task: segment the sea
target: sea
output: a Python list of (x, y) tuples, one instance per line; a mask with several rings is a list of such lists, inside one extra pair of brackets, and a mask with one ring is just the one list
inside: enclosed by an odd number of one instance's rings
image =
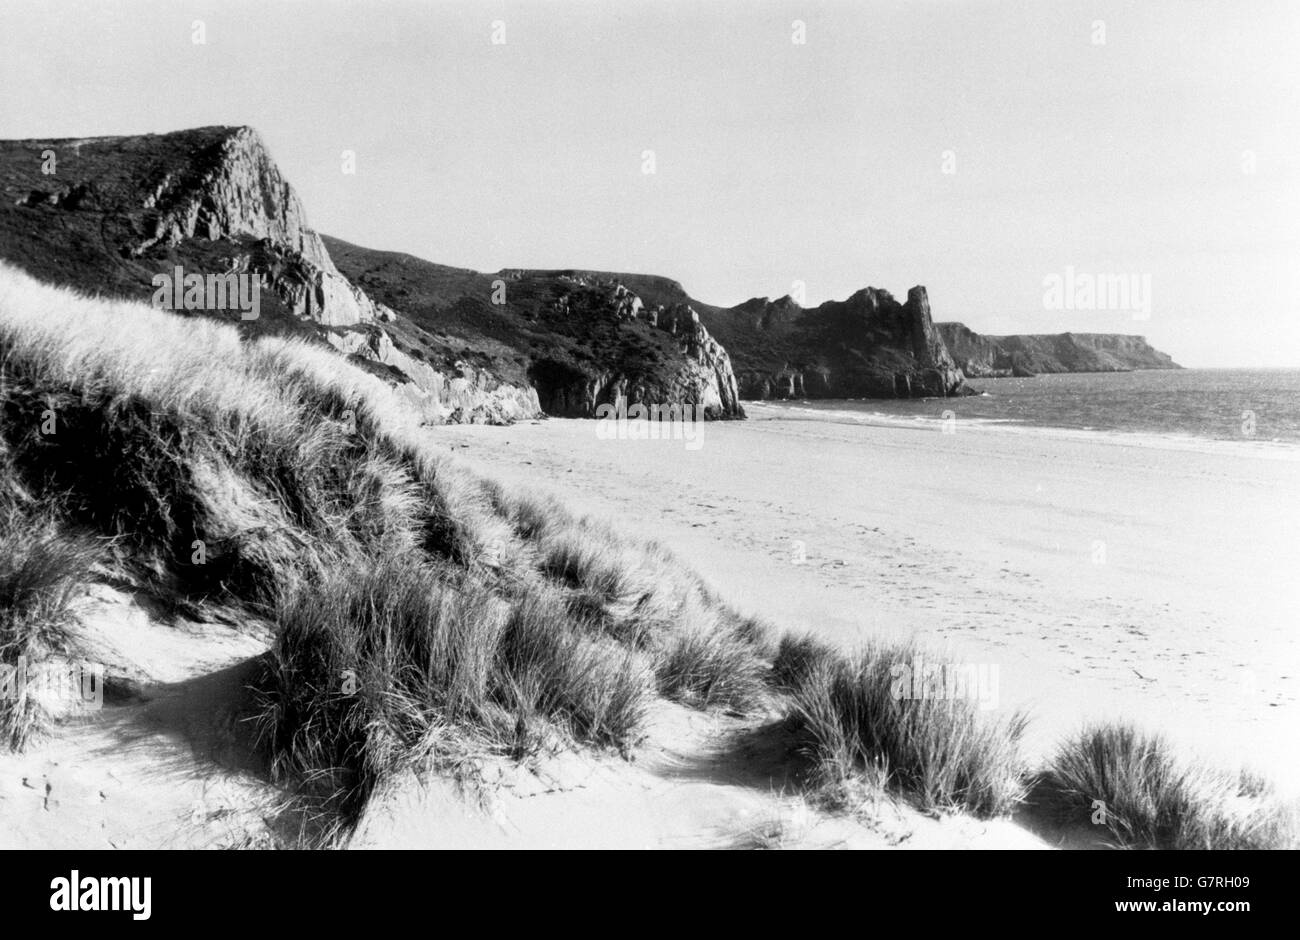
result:
[(947, 399), (800, 401), (778, 403), (792, 417), (878, 421), (889, 424), (939, 421), (953, 425), (966, 421), (1015, 427), (1043, 427), (1082, 432), (1123, 432), (1176, 439), (1250, 442), (1291, 446), (1300, 444), (1300, 369), (1180, 369), (1116, 373), (1046, 374), (1030, 378), (969, 379), (968, 385), (980, 391), (978, 395)]

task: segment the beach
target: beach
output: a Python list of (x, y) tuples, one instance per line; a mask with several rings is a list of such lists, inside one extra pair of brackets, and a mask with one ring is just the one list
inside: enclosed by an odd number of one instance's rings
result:
[(695, 567), (726, 600), (784, 630), (805, 631), (848, 647), (872, 636), (915, 636), (959, 664), (980, 667), (984, 709), (1025, 709), (1032, 717), (1026, 748), (1035, 761), (1087, 721), (1121, 718), (1166, 734), (1186, 752), (1269, 774), (1284, 793), (1300, 790), (1300, 649), (1293, 582), (1300, 560), (1294, 525), (1300, 518), (1300, 448), (1065, 431), (972, 422), (835, 420), (775, 404), (747, 404), (750, 420), (703, 424), (696, 439), (629, 439), (591, 421), (555, 419), (503, 427), (445, 426), (428, 431), (462, 461), (504, 484), (552, 494), (574, 509), (610, 520), (620, 531), (658, 539)]

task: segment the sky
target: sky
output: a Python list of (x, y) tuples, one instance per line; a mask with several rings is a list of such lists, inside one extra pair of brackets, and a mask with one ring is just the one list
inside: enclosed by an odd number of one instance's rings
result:
[[(811, 305), (872, 285), (903, 296), (913, 284), (926, 285), (935, 320), (960, 320), (979, 332), (1136, 332), (1189, 366), (1300, 366), (1300, 2), (860, 2), (641, 0), (504, 3), (126, 0), (4, 0), (0, 5), (0, 139), (136, 134), (215, 124), (254, 125), (299, 193), (315, 229), (361, 244), (479, 270), (571, 267), (667, 275), (704, 302), (720, 305), (793, 293)], [(1049, 287), (1073, 273), (1074, 290), (1097, 276), (1122, 277), (1140, 290), (1056, 309)], [(344, 150), (355, 153), (355, 172), (345, 172)]]

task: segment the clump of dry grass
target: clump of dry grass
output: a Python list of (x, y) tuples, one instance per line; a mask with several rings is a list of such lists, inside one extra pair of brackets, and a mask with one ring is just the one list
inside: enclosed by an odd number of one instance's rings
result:
[(1249, 773), (1234, 774), (1202, 764), (1180, 760), (1165, 737), (1145, 733), (1127, 723), (1090, 726), (1063, 744), (1050, 764), (1042, 784), (1064, 817), (1104, 824), (1120, 845), (1140, 848), (1219, 849), (1295, 848), (1300, 845), (1300, 829), (1295, 808), (1277, 799), (1270, 784)]
[(505, 516), (532, 536), (541, 571), (565, 590), (571, 614), (595, 629), (648, 655), (661, 695), (697, 707), (721, 707), (743, 713), (754, 711), (770, 699), (768, 681), (773, 643), (770, 629), (750, 618), (743, 618), (714, 596), (699, 578), (659, 545), (627, 542), (602, 523), (574, 517), (549, 505), (545, 516), (529, 503), (529, 498), (511, 499), (499, 493), (493, 495)]
[(48, 721), (44, 709), (25, 681), (27, 671), (41, 668), (50, 656), (68, 653), (68, 630), (73, 620), (71, 606), (77, 591), (87, 580), (98, 553), (97, 546), (87, 537), (68, 534), (49, 514), (20, 509), (13, 500), (4, 499), (0, 501), (0, 737), (11, 749), (22, 749)]
[(919, 648), (909, 643), (870, 642), (855, 654), (845, 654), (806, 638), (785, 637), (774, 663), (775, 676), (792, 697), (793, 712), (817, 765), (817, 778), (832, 791), (864, 778), (908, 796), (926, 811), (964, 810), (983, 817), (1007, 814), (1024, 798), (1024, 769), (1019, 747), (1027, 719), (1019, 713), (998, 719), (982, 715), (976, 703), (966, 698), (912, 698), (896, 695), (894, 666), (916, 660)]
[(753, 633), (753, 622), (721, 613), (711, 615), (700, 613), (681, 630), (664, 634), (655, 654), (655, 669), (661, 692), (671, 699), (703, 707), (721, 706), (740, 714), (752, 713), (770, 700), (770, 665), (764, 656), (766, 635)]
[(342, 567), (319, 583), (294, 583), (282, 594), (275, 618), (280, 628), (260, 721), (280, 778), (290, 779), (332, 769), (330, 788), (347, 795), (343, 809), (352, 814), (385, 775), (428, 758), (450, 764), (467, 754), (505, 753), (517, 756), (528, 753), (548, 729), (558, 728), (578, 742), (625, 748), (633, 744), (654, 689), (649, 669), (639, 656), (609, 640), (587, 634), (567, 618), (562, 600), (539, 592), (511, 601), (471, 574), (448, 565), (434, 566), (408, 556), (386, 556)]

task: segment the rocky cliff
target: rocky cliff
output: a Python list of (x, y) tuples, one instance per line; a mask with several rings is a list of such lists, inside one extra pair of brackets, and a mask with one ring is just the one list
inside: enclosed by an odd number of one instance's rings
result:
[(793, 398), (940, 397), (966, 393), (963, 375), (934, 326), (925, 287), (912, 287), (905, 302), (899, 303), (888, 291), (867, 287), (843, 301), (831, 301), (806, 310), (788, 296), (777, 300), (757, 298), (731, 308), (712, 308), (702, 317), (735, 359), (740, 394), (743, 399)]
[(941, 323), (936, 326), (954, 360), (966, 376), (972, 378), (1015, 376), (1023, 377), (1034, 375), (1018, 354), (1002, 347), (991, 338), (976, 333), (960, 323)]
[(136, 228), (143, 237), (129, 249), (131, 257), (142, 257), (161, 244), (171, 248), (197, 236), (212, 242), (252, 237), (263, 250), (243, 256), (241, 269), (252, 270), (262, 276), (265, 284), (282, 296), (295, 316), (308, 317), (326, 326), (345, 327), (375, 321), (381, 315), (369, 298), (339, 274), (317, 234), (307, 226), (305, 214), (296, 194), (282, 176), (256, 132), (247, 126), (214, 133), (212, 142), (199, 145), (191, 161), (164, 171), (161, 178), (151, 184)]
[[(706, 419), (743, 418), (736, 377), (728, 354), (702, 324), (698, 313), (688, 303), (650, 306), (614, 277), (560, 275), (571, 287), (556, 298), (554, 312), (565, 318), (610, 317), (647, 326), (651, 337), (680, 355), (664, 356), (651, 344), (639, 346), (649, 362), (637, 362), (635, 348), (620, 356), (617, 368), (593, 371), (562, 362), (552, 355), (537, 357), (529, 372), (547, 414), (582, 417), (593, 416), (601, 404), (625, 405), (686, 404), (700, 407)], [(519, 277), (546, 278), (546, 272), (516, 272)]]
[(1170, 356), (1150, 346), (1142, 335), (1075, 333), (991, 336), (975, 333), (962, 323), (938, 323), (937, 328), (956, 362), (968, 377), (1028, 376), (1041, 373), (1130, 371), (1142, 369), (1180, 369)]
[(404, 393), (431, 421), (508, 421), (540, 415), (535, 391), (526, 384), (512, 385), (487, 370), (455, 357), (431, 361), (394, 343), (391, 333), (402, 314), (374, 300), (338, 270), (320, 236), (309, 225), (301, 202), (272, 159), (257, 133), (249, 127), (210, 127), (162, 135), (0, 142), (0, 254), (42, 279), (107, 294), (152, 299), (155, 275), (252, 276), (261, 288), (255, 319), (204, 303), (188, 313), (234, 319), (247, 335), (285, 332), (325, 342), (373, 366), (373, 371), (404, 388)]
[(384, 304), (402, 308), (409, 324), (393, 329), (396, 341), (433, 358), (459, 356), (513, 383), (534, 387), (543, 411), (554, 416), (592, 417), (601, 404), (691, 405), (711, 420), (744, 417), (730, 356), (702, 322), (698, 312), (681, 297), (660, 298), (652, 287), (662, 279), (646, 279), (652, 290), (644, 294), (624, 281), (640, 279), (608, 272), (510, 269), (490, 274), (452, 268), (398, 253), (371, 250), (327, 237), (324, 242), (343, 273)]
[(843, 300), (804, 310), (791, 297), (754, 299), (732, 308), (719, 308), (690, 297), (680, 283), (662, 276), (577, 270), (505, 270), (491, 275), (438, 265), (406, 255), (372, 251), (326, 237), (326, 245), (342, 272), (376, 299), (401, 309), (428, 331), (422, 342), (476, 350), (479, 361), (506, 375), (522, 376), (537, 388), (544, 410), (557, 415), (587, 415), (604, 402), (698, 403), (720, 417), (741, 416), (743, 399), (818, 397), (824, 398), (945, 396), (967, 393), (963, 377), (934, 326), (925, 288), (913, 288), (903, 303), (884, 290), (866, 288)]

